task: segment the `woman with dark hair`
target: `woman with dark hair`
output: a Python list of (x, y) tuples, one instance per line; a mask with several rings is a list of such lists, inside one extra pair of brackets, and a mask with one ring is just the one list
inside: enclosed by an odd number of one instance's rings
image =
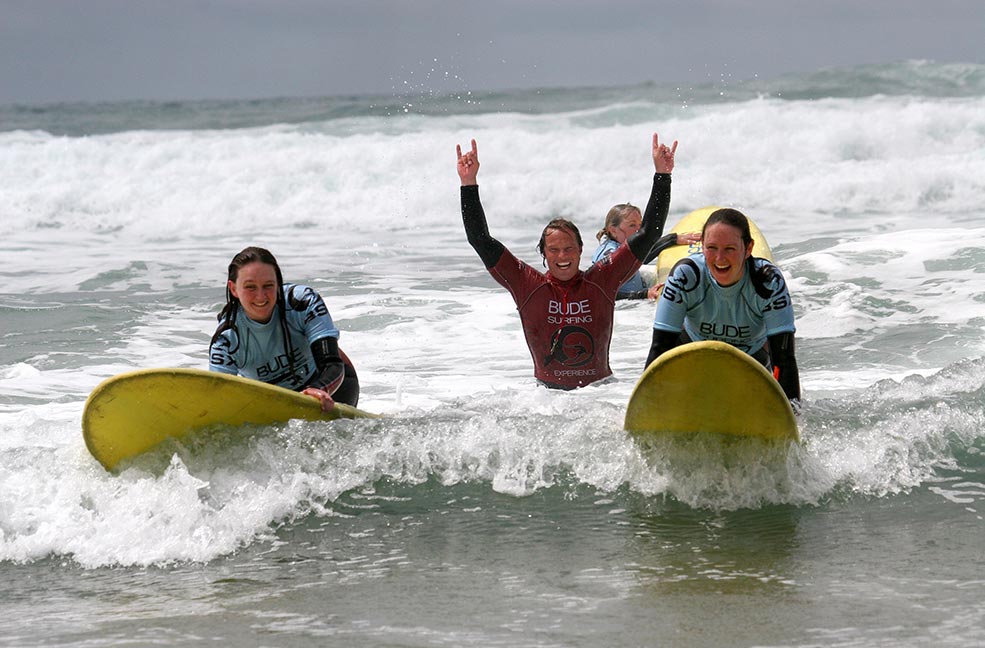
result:
[(339, 333), (321, 296), (312, 287), (284, 283), (279, 265), (273, 255), (264, 248), (248, 247), (234, 257), (228, 268), (225, 305), (218, 316), (219, 324), (210, 344), (210, 370), (246, 377), (301, 392), (318, 399), (324, 411), (332, 410), (336, 401), (357, 406), (360, 386), (354, 367), (338, 346)]
[(655, 171), (650, 198), (639, 230), (614, 252), (583, 272), (579, 267), (583, 244), (576, 225), (564, 219), (554, 219), (543, 229), (538, 246), (548, 272), (542, 273), (517, 259), (503, 244), (490, 235), (479, 196), (477, 181), (479, 165), (476, 142), (472, 139), (471, 150), (464, 153), (457, 145), (457, 169), (461, 182), (461, 208), (467, 238), (494, 279), (509, 291), (517, 305), (525, 338), (533, 360), (535, 378), (549, 388), (573, 389), (610, 377), (609, 350), (613, 325), (615, 295), (620, 285), (635, 273), (661, 234), (669, 210), (671, 177), (677, 141), (670, 147), (660, 144), (655, 133), (652, 140), (652, 155)]
[(773, 372), (787, 397), (793, 401), (800, 398), (799, 373), (795, 356), (794, 341), (795, 326), (792, 301), (781, 271), (770, 261), (752, 256), (754, 244), (747, 217), (736, 209), (718, 209), (710, 215), (702, 230), (702, 253), (683, 258), (671, 270), (658, 303), (654, 321), (652, 345), (647, 360), (647, 366), (663, 353), (681, 344), (701, 340), (716, 340), (728, 343), (747, 353)]

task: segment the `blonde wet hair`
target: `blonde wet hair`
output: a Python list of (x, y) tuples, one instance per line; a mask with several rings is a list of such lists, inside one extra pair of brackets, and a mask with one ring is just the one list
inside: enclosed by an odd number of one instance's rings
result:
[(596, 235), (597, 240), (601, 241), (603, 237), (611, 238), (609, 231), (609, 227), (619, 227), (625, 218), (634, 212), (639, 213), (642, 218), (642, 213), (640, 209), (631, 203), (621, 203), (613, 206), (608, 212), (605, 219), (604, 226)]

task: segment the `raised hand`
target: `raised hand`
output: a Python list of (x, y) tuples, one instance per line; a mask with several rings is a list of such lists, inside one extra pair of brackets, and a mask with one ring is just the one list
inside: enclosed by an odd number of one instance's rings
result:
[(461, 182), (462, 186), (473, 185), (477, 185), (477, 175), (479, 168), (479, 164), (476, 141), (472, 138), (471, 143), (471, 151), (467, 152), (463, 155), (462, 150), (460, 145), (456, 145), (457, 159), (457, 169)]
[(674, 165), (674, 158), (678, 142), (675, 140), (670, 148), (665, 145), (659, 143), (658, 133), (654, 133), (652, 143), (652, 156), (656, 172), (669, 174), (673, 171)]

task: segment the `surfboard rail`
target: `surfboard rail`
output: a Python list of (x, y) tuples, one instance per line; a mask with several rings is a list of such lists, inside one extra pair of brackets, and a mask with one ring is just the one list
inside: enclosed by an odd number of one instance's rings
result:
[(339, 403), (329, 412), (322, 412), (319, 400), (297, 392), (242, 377), (204, 370), (181, 368), (140, 369), (104, 379), (90, 394), (85, 404), (82, 419), (82, 432), (88, 451), (108, 470), (113, 470), (120, 461), (143, 453), (169, 438), (179, 438), (200, 429), (216, 425), (238, 426), (248, 424), (267, 425), (295, 419), (314, 420), (332, 420), (340, 418), (375, 418), (379, 416)]
[(637, 383), (627, 407), (624, 426), (627, 431), (638, 436), (692, 433), (712, 433), (736, 436), (799, 441), (799, 434), (795, 414), (781, 387), (765, 368), (747, 354), (724, 342), (700, 341), (679, 346), (663, 354), (646, 369)]

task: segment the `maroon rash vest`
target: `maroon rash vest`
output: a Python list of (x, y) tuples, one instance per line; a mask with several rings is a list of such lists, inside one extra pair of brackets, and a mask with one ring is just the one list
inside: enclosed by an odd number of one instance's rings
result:
[(641, 262), (625, 244), (567, 282), (558, 281), (550, 273), (542, 274), (517, 258), (506, 249), (496, 264), (488, 269), (493, 278), (510, 292), (516, 302), (527, 344), (533, 360), (536, 378), (552, 388), (574, 389), (610, 376), (609, 349), (612, 334), (615, 297), (620, 286), (641, 267)]

